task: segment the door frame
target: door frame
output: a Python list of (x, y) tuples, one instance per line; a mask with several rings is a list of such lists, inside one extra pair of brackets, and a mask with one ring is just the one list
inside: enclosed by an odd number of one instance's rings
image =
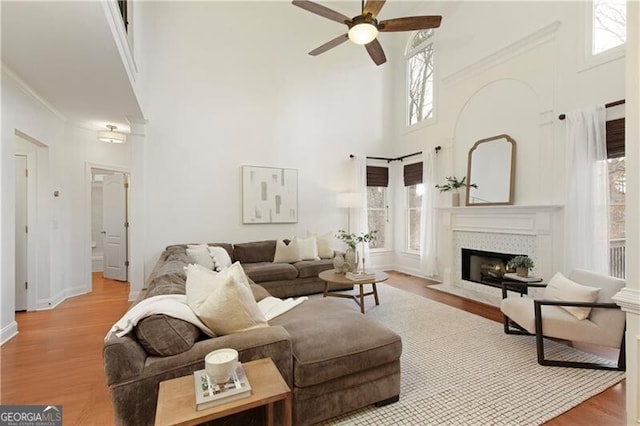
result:
[[(92, 169), (99, 169), (122, 173), (125, 175), (125, 181), (130, 183), (130, 178), (131, 172), (129, 168), (121, 167), (116, 165), (90, 162), (85, 162), (85, 190), (84, 239), (85, 254), (84, 257), (84, 274), (87, 278), (87, 283), (86, 292), (90, 292), (93, 288), (92, 277), (92, 254), (91, 243), (92, 237), (91, 233), (92, 227)], [(127, 192), (127, 202), (126, 221), (130, 222), (131, 203), (130, 188)], [(129, 227), (127, 230), (127, 245), (126, 243), (127, 262), (131, 251), (129, 233)], [(129, 277), (129, 271), (127, 271), (127, 277)]]
[[(28, 143), (33, 146), (33, 150), (27, 150), (17, 147), (14, 151), (14, 170), (15, 168), (15, 156), (25, 156), (29, 173), (27, 181), (27, 224), (29, 231), (27, 234), (27, 281), (29, 284), (29, 289), (27, 292), (27, 311), (36, 311), (36, 295), (39, 282), (37, 274), (37, 254), (38, 228), (36, 224), (37, 206), (37, 151), (38, 145), (33, 144), (31, 140), (16, 134), (16, 137), (21, 138), (23, 142)], [(15, 181), (14, 183), (13, 196), (15, 205)], [(14, 259), (14, 268), (15, 266), (15, 257)]]

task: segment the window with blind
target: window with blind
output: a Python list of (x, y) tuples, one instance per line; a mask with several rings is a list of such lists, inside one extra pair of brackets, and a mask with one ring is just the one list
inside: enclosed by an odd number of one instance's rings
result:
[(377, 231), (375, 241), (369, 244), (370, 249), (379, 249), (384, 248), (388, 239), (386, 234), (389, 232), (388, 221), (388, 208), (387, 195), (389, 179), (388, 167), (372, 166), (367, 166), (367, 199), (368, 229)]
[(424, 187), (422, 182), (423, 168), (423, 162), (405, 165), (403, 170), (405, 191), (405, 222), (406, 244), (406, 249), (411, 252), (420, 252), (420, 226), (421, 216), (422, 196), (424, 192)]
[(608, 231), (609, 239), (610, 275), (624, 279), (626, 277), (625, 268), (626, 245), (625, 209), (626, 187), (625, 150), (625, 118), (606, 121), (606, 138), (609, 179), (609, 227)]

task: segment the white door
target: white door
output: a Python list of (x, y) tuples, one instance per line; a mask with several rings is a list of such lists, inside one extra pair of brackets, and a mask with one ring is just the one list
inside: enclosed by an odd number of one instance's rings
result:
[(24, 155), (15, 155), (15, 256), (15, 311), (23, 311), (27, 309), (27, 290), (28, 286), (27, 275), (27, 191), (27, 157)]
[(127, 257), (127, 244), (126, 223), (127, 219), (126, 210), (126, 192), (124, 174), (120, 173), (116, 173), (112, 175), (106, 175), (103, 182), (103, 219), (104, 257), (104, 277), (110, 279), (123, 281), (127, 281), (127, 269), (126, 265)]

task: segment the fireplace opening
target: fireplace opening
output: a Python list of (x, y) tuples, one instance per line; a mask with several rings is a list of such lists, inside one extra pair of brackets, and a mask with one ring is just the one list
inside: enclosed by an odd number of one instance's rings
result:
[(517, 256), (527, 256), (520, 254), (513, 254), (490, 252), (478, 250), (461, 248), (461, 253), (462, 266), (461, 275), (461, 279), (495, 287), (500, 287), (505, 273), (510, 272), (515, 272), (512, 270), (508, 270), (506, 266), (511, 259)]

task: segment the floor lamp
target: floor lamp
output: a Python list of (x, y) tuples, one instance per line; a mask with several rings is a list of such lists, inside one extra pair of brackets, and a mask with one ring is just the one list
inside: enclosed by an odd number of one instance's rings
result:
[(355, 193), (352, 192), (348, 193), (338, 193), (336, 197), (336, 204), (338, 208), (346, 208), (348, 213), (348, 226), (347, 232), (350, 233), (350, 212), (352, 208), (357, 208), (361, 207), (361, 200), (362, 194), (355, 192)]

